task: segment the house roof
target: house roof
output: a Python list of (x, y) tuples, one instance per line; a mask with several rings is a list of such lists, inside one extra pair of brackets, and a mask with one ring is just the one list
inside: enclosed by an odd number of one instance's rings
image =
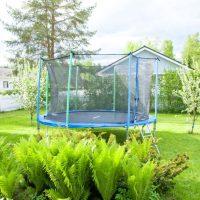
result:
[(12, 72), (11, 68), (5, 67), (0, 67), (0, 78), (10, 78), (12, 76)]
[(157, 51), (151, 48), (144, 45), (144, 46), (140, 48), (133, 52), (132, 51), (132, 55), (138, 56), (136, 55), (138, 54), (145, 50), (157, 56), (162, 58), (175, 64), (181, 67), (187, 68), (189, 67), (185, 65), (179, 61), (178, 61), (175, 59), (173, 59), (164, 54)]
[[(186, 69), (188, 69), (188, 66), (185, 65), (179, 61), (178, 61), (167, 56), (155, 50), (150, 48), (151, 47), (144, 46), (131, 53), (129, 53), (136, 57), (140, 58), (157, 59), (160, 61), (159, 64), (159, 68), (158, 72), (159, 74), (163, 74), (166, 67), (171, 65), (175, 67), (176, 68), (180, 67)], [(99, 73), (97, 74), (101, 76), (102, 74), (103, 73), (113, 67), (116, 63), (119, 65), (124, 62), (128, 59), (128, 53), (127, 56), (124, 57), (115, 62), (110, 64), (102, 69)]]

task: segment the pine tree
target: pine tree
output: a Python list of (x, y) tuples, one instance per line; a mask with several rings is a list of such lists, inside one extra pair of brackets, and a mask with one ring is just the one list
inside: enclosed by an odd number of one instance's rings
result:
[(12, 23), (8, 23), (4, 22), (5, 28), (8, 31), (12, 33), (15, 37), (6, 42), (9, 48), (15, 57), (28, 57), (32, 59), (36, 58), (40, 54), (49, 58), (53, 58), (57, 55), (66, 54), (69, 49), (74, 49), (82, 51), (89, 45), (89, 40), (96, 32), (88, 30), (87, 23), (92, 12), (95, 6), (85, 7), (83, 6), (81, 0), (26, 0), (23, 5), (20, 9), (16, 9), (11, 7), (8, 7), (10, 15), (13, 21)]

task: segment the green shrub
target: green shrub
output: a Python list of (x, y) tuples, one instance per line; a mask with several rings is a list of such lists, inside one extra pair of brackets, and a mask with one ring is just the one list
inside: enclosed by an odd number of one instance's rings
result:
[[(158, 108), (159, 112), (172, 113), (179, 113), (186, 109), (180, 96), (178, 94), (177, 96), (177, 91), (181, 90), (182, 84), (179, 76), (178, 71), (170, 70), (166, 70), (163, 75), (159, 77), (159, 81)], [(152, 87), (151, 98), (151, 110), (155, 109), (154, 108), (155, 101), (155, 77), (153, 77), (152, 83), (153, 89)]]
[(40, 154), (44, 151), (46, 150), (44, 146), (46, 144), (43, 142), (37, 142), (35, 138), (32, 138), (27, 141), (25, 139), (15, 146), (14, 150), (16, 157), (17, 160), (19, 164), (20, 169), (28, 186), (32, 186), (32, 183), (36, 189), (37, 192), (42, 192), (46, 187), (49, 183), (49, 180), (44, 170), (43, 165), (40, 158)]
[[(82, 140), (76, 145), (70, 142), (66, 142), (66, 144), (61, 148), (57, 154), (52, 154), (52, 150), (49, 154), (47, 151), (43, 158), (43, 165), (48, 175), (54, 186), (50, 189), (46, 190), (47, 196), (53, 199), (60, 198), (65, 198), (70, 197), (77, 200), (82, 199), (87, 199), (90, 193), (89, 187), (90, 173), (91, 173), (89, 169), (90, 149), (86, 142), (87, 141)], [(54, 148), (55, 143), (52, 143), (53, 151), (55, 151), (55, 146)], [(59, 142), (56, 144), (59, 145)]]
[(106, 142), (105, 141), (101, 139), (101, 140), (97, 142), (97, 146), (94, 150), (91, 167), (92, 165), (93, 177), (94, 181), (103, 199), (104, 200), (110, 200), (117, 188), (117, 182), (121, 175), (122, 177), (122, 160), (124, 156), (124, 148), (121, 146), (117, 144), (115, 140), (110, 144), (106, 144)]
[(3, 137), (0, 142), (0, 192), (2, 195), (3, 196), (11, 199), (13, 196), (18, 186), (20, 181), (22, 178), (19, 172), (19, 170), (12, 150), (12, 146), (6, 143), (5, 139)]
[(155, 174), (154, 185), (156, 185), (157, 186), (156, 191), (160, 193), (165, 193), (171, 189), (174, 185), (174, 178), (187, 168), (188, 168), (188, 166), (187, 162), (189, 158), (187, 155), (184, 154), (180, 155), (182, 154), (178, 155), (177, 154), (176, 158), (164, 163), (157, 162), (155, 170)]
[(23, 140), (13, 147), (0, 140), (0, 197), (19, 200), (64, 199), (74, 200), (95, 199), (112, 200), (110, 199), (121, 200), (128, 200), (132, 199), (139, 200), (159, 200), (159, 194), (166, 192), (174, 185), (173, 178), (183, 171), (187, 166), (186, 162), (188, 159), (187, 155), (179, 156), (175, 159), (163, 164), (152, 154), (153, 149), (151, 140), (137, 141), (132, 137), (123, 145), (117, 144), (115, 137), (111, 135), (107, 143), (104, 139), (97, 137), (89, 132), (82, 133), (73, 131), (68, 133), (68, 137), (63, 136), (62, 134), (58, 135), (54, 138), (50, 138), (48, 142), (42, 139), (38, 141), (34, 138)]

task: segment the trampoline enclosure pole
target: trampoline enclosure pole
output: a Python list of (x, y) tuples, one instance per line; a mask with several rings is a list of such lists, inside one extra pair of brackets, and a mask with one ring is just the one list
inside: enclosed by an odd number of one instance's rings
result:
[(66, 127), (68, 127), (69, 121), (69, 114), (70, 100), (70, 94), (71, 80), (72, 63), (72, 52), (70, 49), (70, 60), (69, 67), (68, 78), (67, 93), (67, 98), (66, 113)]
[(48, 73), (47, 71), (46, 80), (46, 116), (48, 113), (48, 86), (49, 80)]
[(130, 124), (130, 110), (131, 106), (130, 108), (131, 102), (131, 88), (132, 88), (131, 86), (132, 82), (131, 78), (132, 72), (132, 55), (130, 52), (129, 59), (129, 65), (128, 80), (128, 109), (127, 124), (127, 129), (126, 138), (128, 138), (128, 131)]
[(155, 117), (157, 117), (157, 111), (158, 97), (158, 57), (156, 60), (155, 66), (156, 64), (155, 69), (156, 67), (155, 71), (156, 75), (155, 86)]
[(134, 109), (134, 113), (133, 118), (134, 116), (134, 121), (136, 121), (136, 117), (138, 105), (139, 94), (139, 90), (138, 75), (139, 62), (139, 58), (137, 57), (136, 57), (136, 71), (135, 82), (136, 86), (135, 87), (135, 102)]
[(77, 65), (76, 70), (76, 97), (75, 108), (77, 111), (78, 107), (78, 76), (79, 68)]
[(114, 78), (113, 83), (113, 111), (115, 111), (116, 107), (116, 70), (114, 66), (114, 72), (113, 76), (114, 74), (113, 80)]
[(37, 102), (37, 122), (39, 120), (40, 108), (40, 82), (41, 76), (42, 66), (43, 62), (42, 64), (43, 61), (41, 57), (40, 56), (39, 62), (38, 77), (38, 87)]

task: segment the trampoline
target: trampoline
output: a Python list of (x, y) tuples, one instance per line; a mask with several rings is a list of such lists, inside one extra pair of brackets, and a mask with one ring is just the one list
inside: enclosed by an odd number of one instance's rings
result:
[[(107, 111), (70, 111), (69, 114), (69, 120), (70, 122), (68, 126), (70, 128), (81, 128), (112, 127), (126, 127), (127, 125), (127, 117), (128, 113), (127, 112)], [(51, 126), (57, 127), (61, 127), (65, 128), (66, 126), (65, 122), (66, 118), (66, 113), (55, 113), (57, 114), (41, 115), (39, 118), (40, 123)], [(130, 126), (134, 126), (146, 124), (155, 123), (156, 122), (156, 118), (151, 116), (149, 116), (149, 118), (145, 120), (141, 120), (137, 122), (132, 121), (131, 123), (130, 121)], [(131, 113), (130, 117), (133, 117), (133, 113)]]
[[(153, 129), (153, 133), (155, 133), (156, 124), (157, 106), (158, 65), (158, 58), (142, 58), (132, 55), (132, 53), (126, 54), (81, 54), (70, 51), (69, 55), (53, 59), (40, 58), (40, 63), (38, 75), (37, 117), (37, 123), (49, 126), (67, 128), (90, 128), (113, 127), (123, 127), (127, 128), (127, 137), (129, 127), (136, 126), (141, 127), (141, 133), (143, 137), (147, 131), (143, 131), (145, 126), (149, 127), (149, 124), (154, 124)], [(155, 112), (153, 116), (149, 116), (150, 104), (150, 93), (152, 85), (155, 85)], [(45, 113), (41, 114), (40, 107), (45, 107)], [(155, 76), (155, 81), (152, 83), (152, 76)], [(46, 84), (44, 87), (44, 79), (46, 75)]]

